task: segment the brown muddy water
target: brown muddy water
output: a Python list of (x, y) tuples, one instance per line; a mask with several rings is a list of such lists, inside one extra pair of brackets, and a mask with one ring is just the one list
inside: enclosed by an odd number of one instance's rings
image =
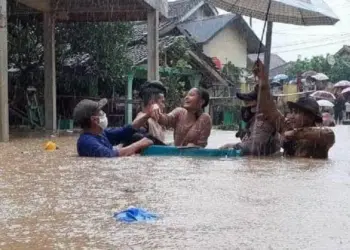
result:
[[(53, 138), (61, 148), (54, 152), (43, 151), (43, 144), (48, 139), (38, 138), (16, 139), (6, 144), (0, 144), (0, 249), (318, 249), (350, 249), (350, 126), (335, 127), (337, 141), (327, 161), (276, 158), (264, 159), (232, 159), (150, 158), (134, 157), (119, 159), (85, 159), (76, 157), (75, 144), (76, 137), (65, 137)], [(112, 217), (113, 213), (131, 205), (143, 207), (160, 215), (161, 219), (154, 223), (129, 225), (116, 222)], [(233, 132), (213, 131), (209, 147), (216, 147), (235, 137)]]

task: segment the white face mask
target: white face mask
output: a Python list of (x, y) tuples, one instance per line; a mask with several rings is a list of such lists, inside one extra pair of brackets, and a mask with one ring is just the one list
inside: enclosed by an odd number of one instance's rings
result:
[(99, 125), (102, 129), (106, 129), (108, 126), (108, 119), (106, 115), (107, 114), (103, 114), (105, 115), (99, 116)]

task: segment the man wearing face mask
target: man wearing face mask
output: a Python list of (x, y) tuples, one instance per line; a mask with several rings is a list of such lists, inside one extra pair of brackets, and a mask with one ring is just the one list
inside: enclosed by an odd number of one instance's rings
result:
[(246, 123), (245, 129), (239, 133), (240, 137), (242, 138), (240, 143), (232, 144), (226, 144), (220, 148), (227, 149), (231, 148), (235, 149), (240, 150), (243, 155), (247, 155), (264, 156), (271, 155), (280, 151), (279, 135), (276, 131), (275, 127), (268, 123), (265, 116), (261, 113), (257, 113), (257, 87), (252, 92), (248, 93), (237, 93), (237, 98), (243, 101), (243, 106), (241, 109), (241, 116), (242, 120)]
[(143, 126), (145, 122), (149, 119), (151, 111), (146, 113), (138, 118), (130, 125), (119, 128), (108, 128), (108, 120), (106, 114), (101, 110), (107, 103), (107, 99), (103, 99), (98, 102), (86, 99), (78, 103), (74, 110), (73, 115), (76, 122), (80, 125), (84, 132), (80, 136), (77, 143), (77, 149), (79, 156), (90, 157), (113, 157), (130, 156), (153, 144), (153, 141), (147, 138), (141, 138), (137, 141), (125, 147), (118, 149), (113, 149), (113, 146), (118, 145), (126, 141), (130, 141), (134, 134), (138, 132), (137, 130)]

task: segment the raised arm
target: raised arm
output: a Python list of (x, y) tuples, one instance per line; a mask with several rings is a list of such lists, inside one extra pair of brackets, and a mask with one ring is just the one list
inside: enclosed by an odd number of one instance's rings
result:
[(268, 77), (264, 74), (264, 70), (262, 64), (258, 63), (254, 71), (255, 74), (258, 78), (258, 83), (255, 87), (258, 94), (258, 106), (259, 112), (263, 113), (268, 121), (271, 125), (275, 126), (277, 131), (280, 132), (284, 130), (284, 117), (282, 113), (277, 109), (277, 106), (271, 93)]

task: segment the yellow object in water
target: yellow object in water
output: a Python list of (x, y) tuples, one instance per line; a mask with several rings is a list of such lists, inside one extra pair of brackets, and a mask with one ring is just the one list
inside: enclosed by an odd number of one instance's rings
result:
[(49, 151), (53, 151), (57, 149), (58, 148), (56, 144), (57, 143), (55, 143), (51, 141), (50, 141), (46, 143), (45, 146), (45, 150)]

